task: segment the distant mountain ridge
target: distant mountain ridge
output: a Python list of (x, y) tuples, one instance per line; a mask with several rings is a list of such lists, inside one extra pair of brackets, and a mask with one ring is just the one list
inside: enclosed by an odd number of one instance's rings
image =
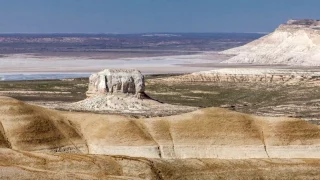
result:
[(231, 49), (221, 52), (223, 54), (230, 54), (235, 56), (223, 62), (224, 63), (237, 63), (260, 64), (282, 64), (296, 66), (320, 66), (320, 20), (302, 19), (304, 20), (290, 20), (285, 24), (280, 25), (274, 32), (269, 34), (243, 46)]

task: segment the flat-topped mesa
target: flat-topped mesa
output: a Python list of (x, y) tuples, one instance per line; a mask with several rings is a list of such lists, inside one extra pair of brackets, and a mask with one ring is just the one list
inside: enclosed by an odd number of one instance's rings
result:
[(292, 19), (286, 22), (288, 23), (285, 24), (290, 25), (297, 25), (312, 26), (316, 26), (320, 24), (320, 20), (306, 19)]
[(140, 71), (133, 69), (106, 69), (104, 70), (99, 72), (91, 75), (89, 78), (89, 88), (86, 94), (89, 98), (90, 97), (98, 95), (119, 94), (129, 94), (134, 95), (139, 98), (143, 97), (145, 88), (144, 76), (142, 75)]
[(290, 28), (297, 29), (311, 29), (318, 30), (320, 27), (320, 20), (306, 19), (292, 19), (288, 21), (286, 22), (288, 23), (282, 24), (280, 25), (278, 29), (292, 29)]

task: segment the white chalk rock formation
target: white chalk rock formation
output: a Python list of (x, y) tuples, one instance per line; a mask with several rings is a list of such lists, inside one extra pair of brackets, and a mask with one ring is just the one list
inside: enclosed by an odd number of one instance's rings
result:
[(198, 109), (195, 107), (190, 107), (166, 104), (152, 99), (144, 92), (145, 88), (144, 76), (142, 75), (140, 71), (132, 69), (128, 70), (122, 69), (106, 69), (102, 71), (91, 75), (89, 79), (89, 85), (87, 93), (88, 98), (81, 101), (59, 107), (59, 109), (94, 112), (107, 113), (132, 114), (147, 116), (159, 116), (176, 114), (184, 112), (188, 112)]
[(144, 93), (145, 85), (144, 81), (144, 77), (141, 73), (140, 71), (133, 69), (125, 70), (127, 69), (106, 69), (102, 71), (91, 75), (89, 79), (89, 88), (87, 92), (87, 96), (89, 97), (97, 95), (115, 94), (116, 93), (131, 94), (135, 95), (140, 98), (141, 93)]
[(222, 63), (235, 63), (258, 64), (279, 64), (299, 66), (320, 66), (320, 20), (290, 20), (285, 24), (280, 25), (274, 32), (267, 35), (259, 39), (240, 47), (235, 48), (231, 49), (221, 52), (221, 54), (236, 55)]

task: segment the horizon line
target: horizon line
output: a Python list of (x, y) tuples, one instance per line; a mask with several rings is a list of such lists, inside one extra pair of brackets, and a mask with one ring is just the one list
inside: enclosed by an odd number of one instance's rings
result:
[(228, 34), (237, 34), (235, 33), (244, 34), (268, 34), (272, 32), (222, 32), (216, 31), (218, 32), (141, 32), (125, 33), (121, 33), (103, 32), (0, 32), (0, 35), (12, 35), (17, 34), (34, 35), (41, 34), (45, 35), (54, 34), (88, 34), (97, 35), (101, 34), (120, 35), (137, 34), (137, 35), (142, 34), (211, 34), (215, 33)]

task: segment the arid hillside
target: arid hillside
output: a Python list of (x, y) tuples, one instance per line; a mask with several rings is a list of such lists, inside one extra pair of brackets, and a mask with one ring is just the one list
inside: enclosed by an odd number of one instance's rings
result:
[(180, 159), (189, 158), (208, 158), (231, 159), (264, 158), (320, 158), (320, 129), (316, 126), (299, 119), (262, 117), (254, 116), (218, 108), (209, 108), (179, 115), (163, 117), (139, 119), (127, 116), (98, 114), (74, 112), (62, 112), (49, 110), (36, 106), (29, 105), (7, 97), (1, 97), (0, 101), (1, 115), (0, 120), (2, 127), (1, 146), (15, 150), (51, 152), (65, 152), (86, 154), (121, 155), (136, 157)]
[(57, 112), (45, 109), (40, 107), (29, 105), (11, 98), (1, 97), (0, 100), (0, 106), (1, 138), (1, 146), (14, 149), (18, 149), (28, 151), (64, 151), (82, 153), (88, 153), (85, 142), (78, 132), (75, 131), (74, 127), (67, 122), (64, 117)]
[(0, 97), (0, 120), (1, 124), (0, 149), (0, 179), (33, 179), (37, 178), (54, 179), (158, 179), (242, 179), (248, 177), (267, 179), (320, 179), (319, 162), (320, 132), (319, 127), (299, 119), (262, 117), (254, 116), (218, 108), (209, 108), (174, 116), (138, 119), (126, 116), (73, 112), (65, 112), (50, 110), (36, 106), (30, 105), (8, 97)]

